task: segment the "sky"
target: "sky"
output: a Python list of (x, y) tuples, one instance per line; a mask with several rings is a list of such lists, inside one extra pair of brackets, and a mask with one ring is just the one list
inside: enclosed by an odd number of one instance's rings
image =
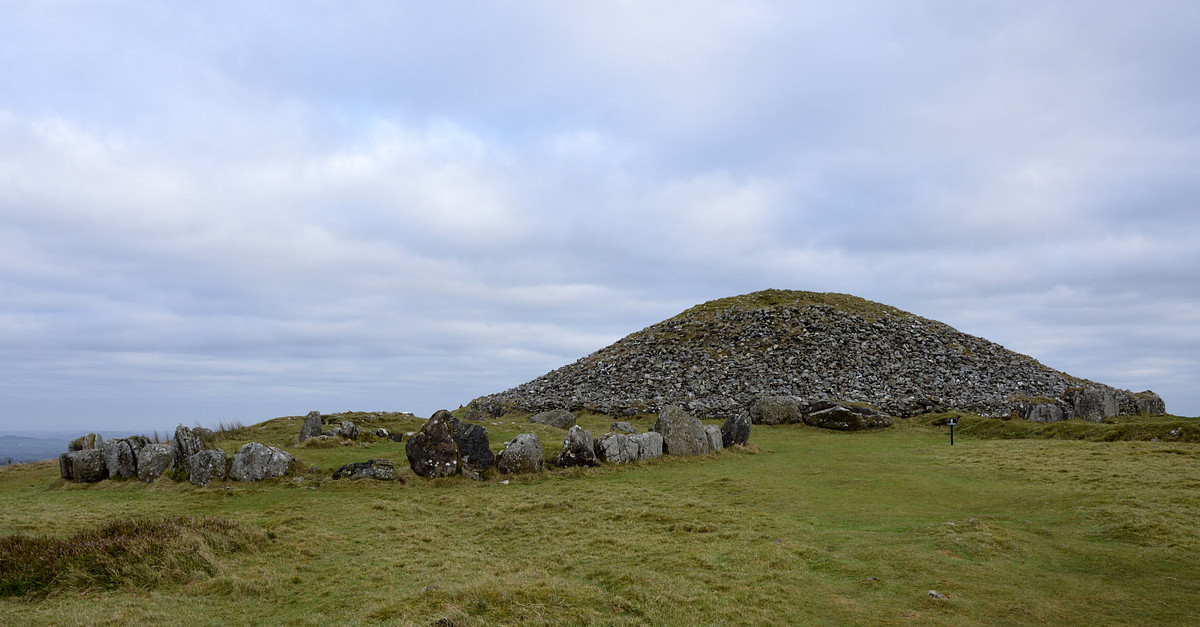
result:
[(525, 382), (703, 301), (770, 288), (841, 292), (883, 302), (1002, 344), (1068, 373), (1130, 390), (1154, 389), (1174, 414), (1200, 416), (1200, 80), (1200, 3), (1080, 1), (596, 2), (165, 2), (0, 0), (0, 429), (160, 429), (336, 411), (406, 411), (425, 416)]

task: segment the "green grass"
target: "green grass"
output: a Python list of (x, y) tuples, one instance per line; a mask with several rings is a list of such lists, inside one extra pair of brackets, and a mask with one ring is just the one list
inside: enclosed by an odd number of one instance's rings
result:
[[(881, 431), (839, 434), (801, 426), (754, 427), (751, 449), (691, 459), (670, 458), (646, 464), (563, 470), (512, 478), (423, 480), (408, 472), (402, 444), (386, 441), (328, 449), (303, 449), (294, 444), (302, 420), (283, 418), (248, 428), (259, 441), (284, 446), (306, 464), (323, 470), (255, 484), (219, 483), (203, 489), (176, 483), (105, 482), (88, 486), (64, 483), (50, 462), (0, 469), (0, 535), (67, 539), (126, 519), (159, 520), (178, 515), (215, 517), (272, 539), (242, 551), (210, 551), (206, 568), (128, 588), (76, 581), (49, 594), (0, 597), (0, 624), (369, 624), (428, 625), (924, 624), (941, 625), (1074, 624), (1198, 624), (1200, 618), (1200, 446), (1194, 443), (986, 437), (959, 430), (951, 448), (946, 429), (913, 419)], [(334, 481), (327, 477), (336, 465), (374, 457), (392, 458), (403, 479), (394, 483)], [(538, 432), (552, 459), (564, 434), (517, 416), (488, 423), (493, 449), (518, 432)], [(420, 423), (408, 417), (375, 414), (386, 429)], [(604, 432), (610, 417), (586, 416), (579, 421), (594, 432)], [(946, 600), (930, 599), (929, 589), (946, 594)], [(652, 416), (633, 420), (643, 430)], [(240, 440), (221, 443), (231, 453)]]

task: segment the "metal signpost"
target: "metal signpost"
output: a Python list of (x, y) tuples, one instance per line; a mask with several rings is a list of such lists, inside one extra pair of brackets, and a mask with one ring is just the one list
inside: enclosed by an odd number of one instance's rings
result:
[(954, 428), (957, 424), (957, 418), (948, 418), (947, 423), (950, 427), (950, 444), (953, 445), (954, 443)]

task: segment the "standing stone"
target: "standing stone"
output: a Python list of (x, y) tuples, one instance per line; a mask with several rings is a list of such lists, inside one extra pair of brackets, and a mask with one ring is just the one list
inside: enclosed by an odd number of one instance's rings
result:
[(138, 479), (145, 482), (151, 482), (159, 478), (172, 464), (171, 446), (165, 444), (148, 444), (138, 452), (137, 473)]
[(490, 442), (487, 430), (481, 425), (467, 423), (450, 417), (452, 437), (458, 449), (461, 467), (464, 475), (477, 480), (482, 479), (482, 473), (492, 467), (495, 462), (495, 455), (490, 448)]
[(501, 453), (496, 465), (501, 473), (508, 474), (539, 472), (544, 469), (544, 450), (540, 440), (534, 433), (523, 433), (505, 443), (505, 447)]
[(800, 399), (793, 396), (760, 395), (750, 406), (748, 410), (750, 420), (754, 424), (773, 425), (799, 423), (803, 418)]
[(595, 455), (598, 460), (617, 464), (634, 462), (638, 460), (638, 441), (626, 434), (620, 433), (609, 433), (595, 441), (594, 448)]
[(361, 432), (360, 428), (354, 423), (350, 421), (343, 421), (341, 424), (340, 433), (341, 437), (351, 440), (355, 440), (359, 439)]
[(432, 478), (454, 475), (459, 472), (460, 461), (458, 447), (453, 438), (451, 424), (452, 416), (446, 410), (439, 410), (423, 425), (421, 429), (408, 439), (405, 449), (408, 460), (413, 472), (423, 477)]
[(557, 409), (540, 413), (533, 416), (529, 419), (531, 423), (538, 423), (566, 430), (576, 425), (576, 417), (570, 412), (564, 409)]
[(175, 431), (174, 438), (172, 441), (172, 465), (177, 468), (185, 468), (188, 459), (192, 456), (204, 450), (200, 436), (196, 435), (191, 429), (182, 425), (178, 425)]
[(221, 448), (200, 451), (187, 458), (185, 467), (189, 474), (188, 480), (192, 485), (205, 486), (214, 480), (222, 480), (226, 478), (226, 454)]
[(1075, 417), (1090, 422), (1103, 422), (1105, 418), (1117, 416), (1117, 402), (1110, 390), (1090, 388), (1080, 390), (1074, 390), (1068, 393), (1073, 406)]
[(292, 469), (295, 459), (292, 455), (276, 447), (266, 445), (256, 442), (251, 442), (244, 445), (233, 456), (230, 468), (230, 478), (239, 481), (254, 481), (283, 476)]
[(723, 448), (723, 439), (720, 427), (713, 425), (706, 425), (704, 428), (710, 452), (721, 452)]
[(1039, 403), (1030, 407), (1028, 412), (1027, 419), (1032, 422), (1047, 423), (1061, 421), (1065, 419), (1064, 413), (1061, 408), (1054, 404), (1048, 403)]
[(88, 433), (72, 441), (68, 445), (68, 452), (85, 450), (98, 449), (103, 446), (103, 440), (100, 435), (93, 433)]
[(636, 434), (637, 430), (628, 422), (622, 422), (613, 422), (610, 427), (610, 431), (614, 433)]
[(104, 458), (109, 478), (129, 479), (136, 476), (136, 456), (128, 441), (124, 439), (111, 439), (103, 443)]
[(669, 405), (661, 411), (658, 419), (654, 424), (652, 430), (662, 435), (664, 454), (669, 455), (685, 456), (690, 455), (702, 455), (709, 452), (708, 438), (705, 433), (704, 426), (701, 422), (677, 406)]
[(303, 442), (313, 437), (322, 435), (322, 418), (320, 412), (315, 410), (309, 412), (305, 417), (298, 439), (299, 442)]
[(108, 477), (108, 470), (105, 462), (103, 449), (87, 449), (67, 453), (70, 458), (69, 466), (73, 481), (80, 483), (93, 483), (101, 481)]
[(347, 464), (340, 467), (333, 473), (333, 479), (348, 479), (352, 480), (367, 479), (386, 481), (395, 480), (394, 464), (391, 460), (383, 459), (371, 459), (366, 462), (359, 462)]
[(748, 411), (741, 411), (737, 417), (731, 417), (727, 419), (720, 428), (722, 439), (722, 445), (725, 447), (736, 445), (743, 446), (748, 443), (751, 427), (751, 419)]
[(664, 438), (660, 433), (653, 431), (640, 434), (629, 436), (630, 441), (636, 444), (638, 448), (637, 455), (637, 460), (642, 460), (653, 459), (662, 457), (664, 450)]
[(589, 467), (597, 464), (596, 456), (593, 445), (593, 437), (591, 433), (576, 424), (570, 428), (564, 440), (562, 449), (557, 457), (557, 467), (566, 467), (576, 466)]

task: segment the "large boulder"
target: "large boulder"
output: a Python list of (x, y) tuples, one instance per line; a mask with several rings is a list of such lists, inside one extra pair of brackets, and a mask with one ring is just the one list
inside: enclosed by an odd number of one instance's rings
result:
[(1115, 417), (1118, 413), (1118, 404), (1116, 398), (1109, 389), (1087, 388), (1083, 389), (1074, 389), (1067, 392), (1066, 398), (1072, 405), (1074, 417), (1090, 422), (1104, 422), (1105, 418)]
[(639, 449), (638, 441), (633, 439), (630, 435), (622, 433), (610, 433), (596, 439), (594, 443), (594, 454), (598, 460), (617, 464), (633, 462), (639, 460), (638, 453)]
[(347, 464), (340, 467), (333, 473), (333, 479), (349, 479), (353, 480), (366, 479), (371, 479), (389, 481), (395, 479), (395, 471), (393, 461), (385, 459), (371, 459), (365, 462), (359, 462)]
[(298, 439), (299, 442), (304, 442), (310, 438), (322, 435), (322, 417), (319, 411), (310, 411), (305, 417)]
[(129, 441), (125, 439), (111, 439), (103, 443), (104, 458), (109, 478), (120, 479), (129, 479), (136, 476), (137, 466), (136, 453), (131, 446)]
[(873, 429), (888, 427), (893, 424), (892, 418), (872, 408), (863, 406), (834, 401), (820, 401), (812, 406), (809, 413), (804, 416), (804, 423), (816, 427), (837, 430), (849, 431)]
[(199, 486), (206, 486), (212, 481), (225, 479), (227, 475), (226, 454), (221, 448), (198, 451), (187, 458), (184, 467), (188, 473), (188, 480), (191, 484)]
[(1152, 391), (1147, 390), (1134, 395), (1137, 409), (1137, 413), (1142, 415), (1159, 416), (1166, 415), (1165, 403), (1161, 397)]
[(353, 421), (342, 421), (339, 429), (334, 429), (341, 437), (350, 440), (358, 440), (361, 434), (361, 429)]
[(1036, 403), (1029, 407), (1026, 419), (1033, 422), (1047, 423), (1061, 421), (1066, 418), (1063, 411), (1058, 405), (1051, 403)]
[(569, 429), (563, 443), (562, 449), (557, 457), (556, 463), (558, 467), (567, 467), (578, 466), (589, 467), (597, 464), (597, 458), (594, 450), (592, 433), (575, 424)]
[(540, 440), (534, 433), (523, 433), (506, 442), (497, 462), (497, 467), (503, 474), (510, 474), (539, 472), (544, 469), (544, 450)]
[(705, 425), (704, 429), (710, 452), (721, 452), (723, 449), (723, 440), (721, 428), (715, 425)]
[[(79, 483), (95, 483), (108, 478), (108, 469), (105, 462), (104, 451), (100, 449), (87, 449), (79, 451), (71, 451), (67, 453), (68, 460), (65, 465), (69, 467), (69, 473), (73, 481)], [(59, 465), (63, 465), (61, 457)]]
[(737, 417), (731, 417), (726, 420), (720, 428), (723, 446), (727, 447), (735, 445), (744, 446), (748, 442), (751, 429), (751, 419), (748, 411), (741, 411)]
[(490, 448), (490, 440), (486, 428), (481, 425), (468, 423), (451, 418), (450, 424), (453, 439), (458, 449), (460, 463), (464, 476), (474, 479), (481, 479), (483, 473), (495, 464), (495, 455)]
[(662, 435), (664, 454), (669, 455), (683, 456), (692, 455), (702, 455), (708, 453), (710, 449), (708, 440), (703, 424), (698, 420), (677, 406), (669, 405), (660, 412), (659, 417), (652, 427), (653, 431)]
[(442, 410), (435, 413), (408, 441), (405, 448), (407, 458), (414, 473), (424, 477), (433, 478), (458, 474), (460, 467), (459, 449), (453, 437), (451, 422), (453, 418), (448, 412)]
[(662, 457), (664, 450), (664, 438), (660, 433), (653, 431), (640, 434), (629, 436), (629, 440), (638, 446), (637, 458), (639, 460), (653, 459)]
[(172, 465), (177, 468), (182, 468), (186, 467), (187, 460), (192, 456), (204, 450), (200, 435), (197, 434), (191, 429), (182, 425), (177, 425), (172, 442)]
[(766, 395), (760, 395), (751, 404), (748, 409), (749, 418), (753, 424), (770, 425), (798, 423), (803, 420), (802, 402), (799, 398), (792, 396)]
[(256, 442), (251, 442), (244, 445), (233, 455), (229, 474), (230, 478), (239, 481), (257, 481), (286, 475), (292, 468), (295, 460), (293, 456), (279, 448)]
[(60, 474), (62, 479), (67, 480), (73, 480), (72, 461), (71, 453), (76, 452), (76, 451), (71, 450), (61, 453), (59, 458), (60, 468)]
[(530, 422), (542, 424), (566, 430), (576, 425), (576, 417), (570, 412), (564, 409), (556, 409), (536, 414), (530, 418)]
[(72, 441), (68, 444), (68, 452), (96, 449), (102, 448), (103, 440), (101, 436), (94, 433), (88, 433)]
[(151, 482), (159, 478), (167, 469), (171, 468), (172, 463), (171, 446), (166, 444), (147, 444), (138, 452), (137, 471), (138, 479), (145, 482)]
[(637, 434), (637, 430), (628, 422), (620, 421), (611, 423), (610, 431), (614, 433)]

